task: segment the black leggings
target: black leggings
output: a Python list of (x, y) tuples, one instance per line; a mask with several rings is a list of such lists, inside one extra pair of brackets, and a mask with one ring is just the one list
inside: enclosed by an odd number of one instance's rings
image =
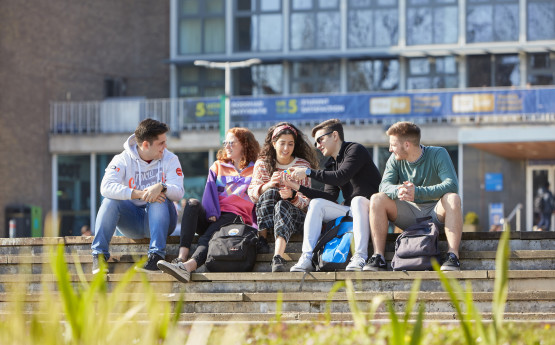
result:
[(206, 217), (206, 211), (198, 199), (189, 199), (184, 209), (181, 226), (180, 241), (180, 247), (190, 248), (195, 234), (196, 233), (200, 235), (197, 248), (191, 257), (197, 262), (197, 266), (203, 265), (206, 261), (208, 249), (208, 244), (213, 234), (219, 230), (222, 226), (233, 222), (238, 217), (236, 214), (228, 212), (222, 212), (220, 217), (214, 222), (209, 222)]

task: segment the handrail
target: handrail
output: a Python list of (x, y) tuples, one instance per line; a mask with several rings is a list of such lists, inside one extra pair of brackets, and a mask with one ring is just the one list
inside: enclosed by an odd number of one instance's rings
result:
[(502, 219), (501, 222), (502, 225), (507, 224), (516, 216), (516, 231), (521, 231), (521, 209), (523, 208), (523, 204), (522, 203), (518, 203), (508, 216)]

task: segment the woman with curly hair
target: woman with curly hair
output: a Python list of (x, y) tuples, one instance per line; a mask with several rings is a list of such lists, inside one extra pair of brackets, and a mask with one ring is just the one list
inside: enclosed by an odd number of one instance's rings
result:
[[(252, 201), (256, 203), (256, 212), (259, 229), (259, 236), (258, 253), (269, 253), (269, 246), (266, 239), (268, 230), (273, 229), (275, 238), (275, 247), (272, 262), (272, 272), (282, 272), (286, 270), (286, 262), (283, 257), (286, 245), (292, 234), (303, 229), (303, 225), (309, 201), (307, 197), (285, 186), (283, 182), (286, 177), (289, 168), (316, 168), (318, 164), (315, 152), (305, 140), (306, 136), (292, 124), (285, 122), (281, 122), (269, 129), (259, 157), (255, 164), (252, 181), (248, 189), (248, 194)], [(309, 178), (305, 178), (300, 184), (310, 188), (311, 184)]]
[[(212, 236), (222, 226), (232, 222), (240, 216), (246, 224), (253, 226), (256, 219), (254, 204), (247, 194), (247, 189), (251, 181), (255, 161), (261, 148), (252, 133), (245, 128), (232, 128), (227, 133), (222, 149), (218, 151), (217, 160), (210, 168), (201, 204), (197, 199), (189, 199), (186, 204), (181, 225), (179, 256), (170, 263), (165, 261), (159, 261), (158, 266), (162, 271), (171, 275), (180, 281), (185, 283), (190, 280), (190, 274), (198, 267), (204, 264), (207, 258), (208, 244)], [(200, 235), (197, 248), (189, 260), (187, 258), (195, 232)]]

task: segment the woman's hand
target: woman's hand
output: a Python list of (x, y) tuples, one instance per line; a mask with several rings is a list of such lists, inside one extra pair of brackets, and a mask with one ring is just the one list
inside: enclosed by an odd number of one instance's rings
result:
[(211, 222), (215, 222), (216, 221), (216, 217), (214, 216), (212, 216), (208, 218), (208, 221)]
[(291, 188), (287, 187), (282, 187), (284, 188), (280, 188), (279, 193), (281, 198), (285, 200), (286, 200), (292, 197), (293, 196), (293, 192)]
[(278, 187), (281, 180), (281, 175), (282, 173), (278, 171), (277, 171), (272, 174), (270, 181), (263, 185), (262, 190), (262, 192), (264, 192), (269, 189), (272, 188)]

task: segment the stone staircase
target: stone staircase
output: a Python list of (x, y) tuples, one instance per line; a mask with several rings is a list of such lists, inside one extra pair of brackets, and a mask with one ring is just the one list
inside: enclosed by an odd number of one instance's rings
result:
[[(353, 281), (356, 300), (364, 311), (374, 297), (380, 295), (389, 298), (397, 311), (404, 311), (414, 279), (421, 278), (419, 299), (426, 304), (426, 320), (455, 320), (456, 314), (448, 295), (443, 289), (436, 272), (354, 272), (270, 273), (271, 254), (260, 254), (253, 273), (217, 273), (203, 272), (202, 268), (192, 275), (190, 284), (183, 284), (162, 273), (146, 274), (147, 278), (160, 299), (176, 304), (183, 292), (186, 303), (179, 319), (186, 322), (200, 320), (221, 322), (230, 321), (264, 322), (276, 317), (278, 292), (281, 292), (281, 319), (287, 321), (302, 321), (322, 319), (328, 307), (332, 321), (352, 321), (347, 293), (341, 288), (329, 302), (329, 293), (335, 283), (349, 279)], [(56, 282), (50, 267), (50, 251), (63, 244), (72, 282), (79, 282), (75, 263), (81, 264), (87, 280), (92, 280), (90, 246), (92, 238), (66, 237), (62, 238), (34, 238), (0, 239), (0, 312), (5, 312), (4, 307), (11, 297), (11, 291), (20, 288), (24, 281), (26, 308), (30, 311), (39, 303), (45, 283), (56, 290)], [(510, 241), (509, 288), (505, 318), (515, 320), (555, 320), (555, 232), (512, 232)], [(491, 318), (491, 302), (494, 288), (495, 268), (495, 256), (500, 233), (463, 233), (460, 256), (463, 271), (446, 273), (462, 283), (471, 282), (475, 304), (483, 313), (484, 318)], [(111, 257), (109, 261), (108, 288), (112, 287), (123, 279), (124, 272), (148, 250), (148, 240), (132, 240), (122, 237), (114, 237), (111, 244)], [(291, 240), (285, 258), (291, 267), (300, 257), (302, 237), (296, 234)], [(174, 258), (178, 251), (178, 237), (169, 237), (168, 242), (168, 260)], [(391, 233), (388, 237), (386, 259), (391, 261), (395, 236)], [(142, 298), (140, 293), (130, 292), (121, 296), (124, 301)], [(382, 305), (375, 316), (376, 319), (387, 318), (386, 307)], [(144, 278), (140, 273), (132, 278), (139, 286)], [(445, 237), (440, 237), (440, 248), (446, 249)]]

